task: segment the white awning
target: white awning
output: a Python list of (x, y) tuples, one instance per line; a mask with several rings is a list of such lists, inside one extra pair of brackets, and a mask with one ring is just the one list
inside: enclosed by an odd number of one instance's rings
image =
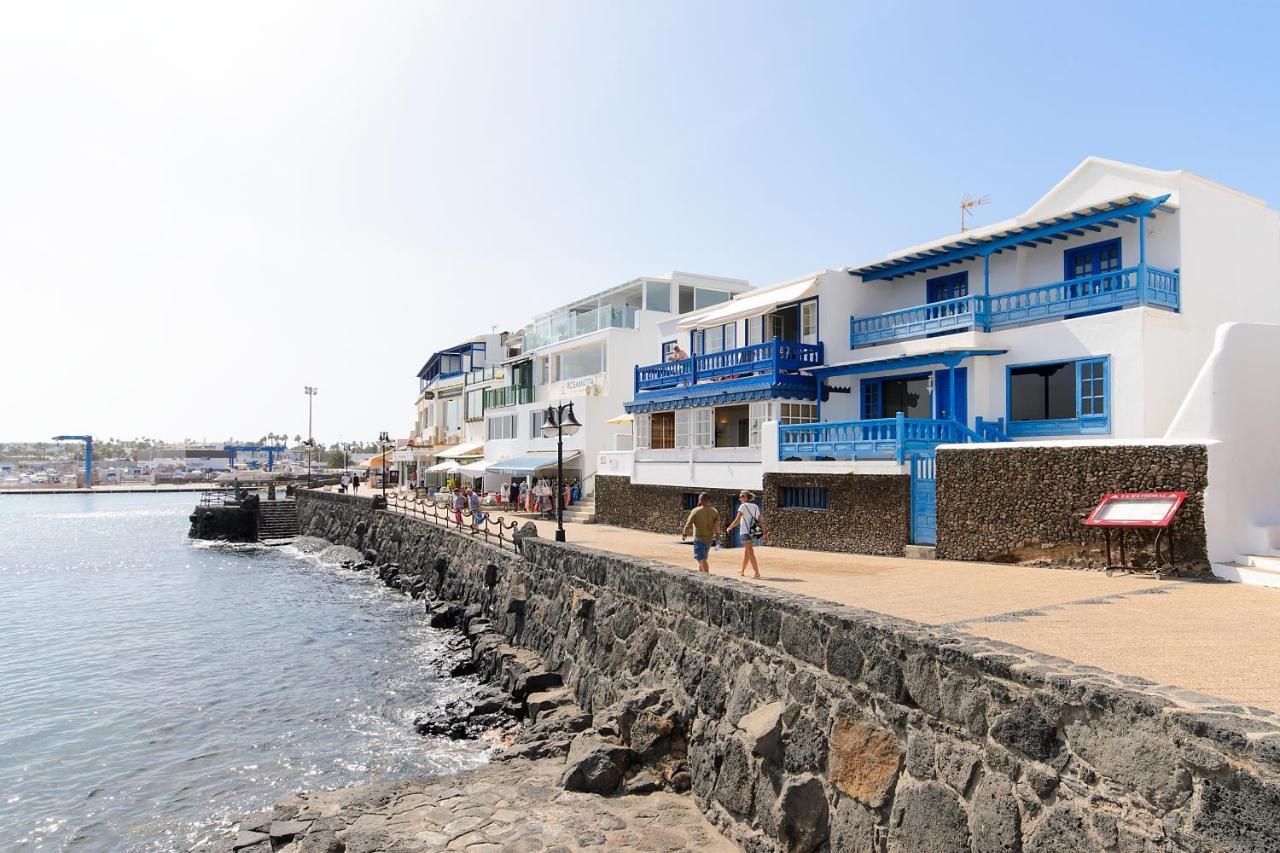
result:
[(443, 462), (440, 462), (425, 469), (429, 473), (457, 473), (461, 467), (456, 461), (448, 460)]
[(798, 301), (814, 295), (818, 289), (818, 274), (771, 287), (742, 294), (704, 313), (699, 313), (679, 322), (678, 329), (683, 330), (713, 327), (770, 311), (781, 305)]
[(462, 443), (440, 452), (436, 454), (438, 459), (453, 459), (469, 457), (479, 457), (484, 455), (484, 442), (471, 442), (469, 443)]
[(464, 476), (472, 479), (483, 476), (487, 473), (486, 468), (488, 464), (483, 460), (470, 463), (465, 465), (459, 466), (458, 473)]

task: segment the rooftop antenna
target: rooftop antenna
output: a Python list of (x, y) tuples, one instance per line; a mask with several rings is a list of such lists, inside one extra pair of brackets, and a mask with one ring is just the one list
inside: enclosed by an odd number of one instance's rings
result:
[(974, 208), (984, 205), (989, 204), (991, 200), (990, 196), (986, 196), (976, 197), (971, 194), (966, 194), (962, 199), (960, 206), (961, 210), (961, 232), (967, 231), (967, 226), (968, 218), (974, 215)]

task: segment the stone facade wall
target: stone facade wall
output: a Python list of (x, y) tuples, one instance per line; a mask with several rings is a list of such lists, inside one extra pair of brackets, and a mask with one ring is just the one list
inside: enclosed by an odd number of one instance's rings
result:
[[(909, 496), (910, 477), (898, 475), (805, 475), (765, 474), (763, 493), (758, 496), (771, 546), (867, 554), (900, 555), (910, 538)], [(677, 532), (685, 514), (685, 495), (698, 490), (688, 487), (632, 484), (628, 477), (596, 475), (596, 519), (599, 523), (663, 533)], [(829, 489), (829, 509), (824, 512), (779, 507), (782, 486), (815, 486)], [(732, 519), (736, 491), (710, 488), (708, 492), (726, 524)]]
[(369, 560), (423, 576), (430, 596), (459, 603), (560, 673), (584, 709), (601, 709), (636, 687), (666, 688), (683, 708), (694, 794), (709, 818), (747, 851), (828, 851), (1090, 853), (1105, 851), (1272, 851), (1280, 849), (1280, 716), (990, 641), (734, 580), (539, 539), (525, 540), (518, 555), (416, 520), (370, 509), (368, 499), (306, 493), (298, 501), (304, 532), (360, 549)]
[[(900, 556), (910, 539), (910, 477), (903, 475), (832, 474), (765, 474), (761, 507), (771, 545), (815, 550)], [(783, 486), (827, 488), (830, 508), (820, 511), (779, 507)]]
[[(1147, 445), (1042, 446), (939, 450), (937, 456), (937, 556), (947, 558), (1014, 562), (1027, 560), (1081, 567), (1103, 567), (1102, 532), (1080, 524), (1105, 493), (1113, 491), (1188, 491), (1188, 496), (1175, 524), (1176, 556), (1184, 573), (1208, 575), (1203, 495), (1208, 475), (1207, 449), (1203, 444)], [(1149, 534), (1129, 533), (1127, 542), (1150, 541)]]
[(595, 486), (595, 515), (598, 523), (659, 533), (678, 533), (688, 513), (685, 502), (685, 494), (707, 492), (726, 525), (732, 518), (733, 502), (737, 495), (736, 490), (632, 484), (629, 477), (597, 474)]

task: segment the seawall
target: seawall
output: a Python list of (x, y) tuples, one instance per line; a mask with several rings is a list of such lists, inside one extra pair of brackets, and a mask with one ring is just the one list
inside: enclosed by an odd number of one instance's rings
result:
[(401, 573), (421, 575), (432, 598), (455, 601), (482, 615), (509, 643), (533, 651), (563, 678), (584, 710), (602, 709), (636, 687), (664, 687), (681, 705), (688, 723), (688, 758), (694, 794), (710, 820), (747, 850), (913, 851), (1263, 851), (1280, 849), (1280, 719), (1276, 715), (949, 631), (662, 564), (530, 538), (518, 555), (416, 520), (371, 509), (369, 499), (303, 491), (298, 498), (302, 532), (359, 549), (376, 564), (397, 563)]

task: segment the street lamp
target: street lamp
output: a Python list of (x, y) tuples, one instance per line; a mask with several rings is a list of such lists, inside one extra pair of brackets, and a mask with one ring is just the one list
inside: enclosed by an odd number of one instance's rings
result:
[(314, 397), (318, 392), (318, 387), (314, 386), (304, 386), (304, 392), (308, 397), (308, 438), (307, 443), (308, 449), (307, 472), (307, 480), (309, 486), (312, 478), (311, 465), (312, 467), (312, 451), (314, 447), (313, 432), (313, 401)]
[(387, 464), (387, 450), (391, 440), (387, 431), (382, 431), (379, 436), (378, 440), (382, 447), (382, 460), (383, 466), (382, 489), (382, 499), (383, 507), (386, 508), (386, 492), (388, 475)]
[(544, 411), (544, 421), (541, 427), (541, 432), (544, 437), (557, 437), (556, 517), (557, 527), (555, 538), (556, 542), (566, 542), (563, 524), (563, 438), (566, 434), (571, 436), (577, 433), (581, 425), (574, 415), (572, 402), (550, 406)]

